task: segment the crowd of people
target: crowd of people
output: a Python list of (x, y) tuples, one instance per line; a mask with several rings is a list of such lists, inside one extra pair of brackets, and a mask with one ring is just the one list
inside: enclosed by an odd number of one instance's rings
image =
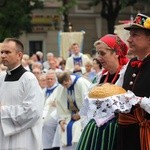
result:
[[(31, 56), (24, 54), (24, 47), (21, 41), (15, 38), (6, 38), (0, 46), (1, 57), (0, 72), (0, 142), (0, 150), (89, 150), (150, 150), (150, 98), (150, 82), (149, 78), (150, 72), (150, 41), (150, 17), (138, 13), (133, 22), (124, 29), (129, 30), (130, 34), (128, 40), (128, 45), (118, 36), (114, 34), (106, 34), (93, 43), (96, 50), (96, 55), (92, 57), (88, 55), (81, 53), (79, 43), (72, 43), (71, 48), (71, 55), (66, 59), (61, 57), (57, 57), (51, 52), (47, 53), (46, 61), (43, 60), (43, 54), (40, 50)], [(89, 91), (92, 87), (101, 85), (105, 83), (115, 84), (124, 88), (127, 92), (125, 94), (117, 95), (115, 99), (110, 97), (111, 101), (117, 99), (127, 101), (123, 105), (128, 108), (128, 111), (125, 112), (118, 108), (114, 112), (103, 117), (99, 108), (102, 102), (97, 104), (97, 100), (87, 99)], [(129, 97), (125, 95), (130, 95)], [(129, 109), (129, 104), (131, 108)]]

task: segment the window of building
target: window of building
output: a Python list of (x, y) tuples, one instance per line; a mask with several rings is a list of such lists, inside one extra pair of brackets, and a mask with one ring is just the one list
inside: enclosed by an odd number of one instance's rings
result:
[(38, 51), (42, 51), (43, 43), (43, 41), (29, 41), (29, 49), (30, 55), (34, 54)]

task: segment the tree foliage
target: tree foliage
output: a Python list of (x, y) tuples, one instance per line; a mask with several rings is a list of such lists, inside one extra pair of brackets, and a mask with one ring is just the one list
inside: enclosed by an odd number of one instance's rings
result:
[(32, 10), (33, 10), (37, 8), (43, 8), (43, 3), (42, 1), (34, 0), (4, 0), (0, 1), (0, 7), (1, 11), (0, 12), (0, 41), (7, 37), (18, 37), (24, 32), (22, 31), (30, 32), (32, 29), (31, 18)]
[(69, 13), (69, 10), (74, 7), (77, 3), (77, 0), (59, 0), (57, 1), (61, 1), (63, 5), (61, 5), (63, 6), (59, 8), (59, 13), (63, 14), (64, 13)]
[[(100, 8), (100, 12), (101, 16), (107, 20), (108, 33), (114, 33), (114, 28), (115, 22), (119, 14), (119, 13), (121, 10), (122, 9), (128, 6), (131, 6), (137, 2), (141, 0), (90, 0), (92, 1), (88, 4), (91, 6), (95, 6), (99, 4), (100, 3), (102, 4), (102, 8)], [(145, 2), (149, 2), (150, 0), (145, 0), (145, 1), (143, 0), (142, 3), (143, 1)]]
[(62, 2), (62, 7), (60, 7), (58, 11), (59, 11), (59, 13), (63, 15), (63, 20), (64, 24), (63, 28), (65, 28), (63, 30), (65, 31), (63, 32), (68, 32), (69, 30), (69, 28), (70, 22), (68, 17), (70, 9), (74, 7), (77, 3), (77, 0), (57, 0)]

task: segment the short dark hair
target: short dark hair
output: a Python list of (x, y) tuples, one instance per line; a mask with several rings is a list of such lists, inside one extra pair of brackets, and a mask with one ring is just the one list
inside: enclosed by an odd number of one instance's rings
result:
[(150, 36), (150, 30), (144, 30), (144, 32), (146, 36)]
[(131, 29), (130, 31), (142, 31), (146, 36), (150, 36), (150, 30), (148, 29), (139, 28), (135, 29)]
[(64, 65), (62, 64), (66, 65), (66, 60), (62, 59), (64, 60), (60, 61), (59, 65)]
[(59, 73), (59, 75), (57, 77), (59, 83), (62, 84), (63, 84), (64, 81), (70, 81), (68, 80), (72, 77), (69, 76), (72, 75), (68, 72), (62, 72), (64, 73)]
[(102, 65), (98, 59), (97, 58), (93, 58), (93, 61), (97, 61), (96, 62), (99, 66), (100, 69), (102, 69)]
[(24, 52), (24, 48), (23, 44), (19, 39), (15, 38), (5, 38), (3, 42), (5, 43), (6, 41), (6, 43), (12, 41), (16, 43), (17, 49), (19, 51)]
[(78, 45), (79, 47), (79, 44), (77, 43), (73, 43), (72, 46)]

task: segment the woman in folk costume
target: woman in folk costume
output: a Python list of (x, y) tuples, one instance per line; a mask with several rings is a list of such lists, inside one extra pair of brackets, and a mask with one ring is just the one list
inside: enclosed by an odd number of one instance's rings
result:
[[(80, 114), (80, 116), (87, 116), (84, 122), (85, 123), (85, 127), (80, 138), (77, 148), (77, 150), (109, 150), (111, 149), (116, 150), (116, 145), (117, 141), (116, 137), (117, 127), (116, 118), (114, 114), (108, 117), (106, 122), (102, 124), (97, 122), (100, 120), (96, 120), (96, 116), (93, 116), (92, 111), (94, 111), (87, 108), (86, 109), (87, 104), (85, 102), (82, 109), (81, 107)], [(107, 34), (93, 44), (96, 48), (97, 53), (97, 57), (100, 62), (102, 65), (103, 69), (101, 73), (97, 82), (97, 84), (105, 83), (108, 82), (114, 84), (115, 84), (119, 77), (120, 73), (120, 72), (124, 67), (127, 64), (128, 60), (126, 57), (127, 51), (127, 46), (117, 35)], [(102, 114), (98, 114), (96, 115), (100, 115)]]
[(82, 105), (82, 102), (84, 98), (85, 92), (86, 94), (91, 83), (86, 79), (77, 75), (71, 75), (67, 72), (63, 72), (58, 75), (58, 82), (61, 84), (59, 88), (58, 94), (56, 97), (56, 104), (59, 120), (59, 124), (60, 126), (58, 127), (60, 132), (60, 149), (63, 150), (71, 150), (75, 149), (76, 146), (81, 134), (82, 129), (80, 116), (79, 115), (78, 113)]

